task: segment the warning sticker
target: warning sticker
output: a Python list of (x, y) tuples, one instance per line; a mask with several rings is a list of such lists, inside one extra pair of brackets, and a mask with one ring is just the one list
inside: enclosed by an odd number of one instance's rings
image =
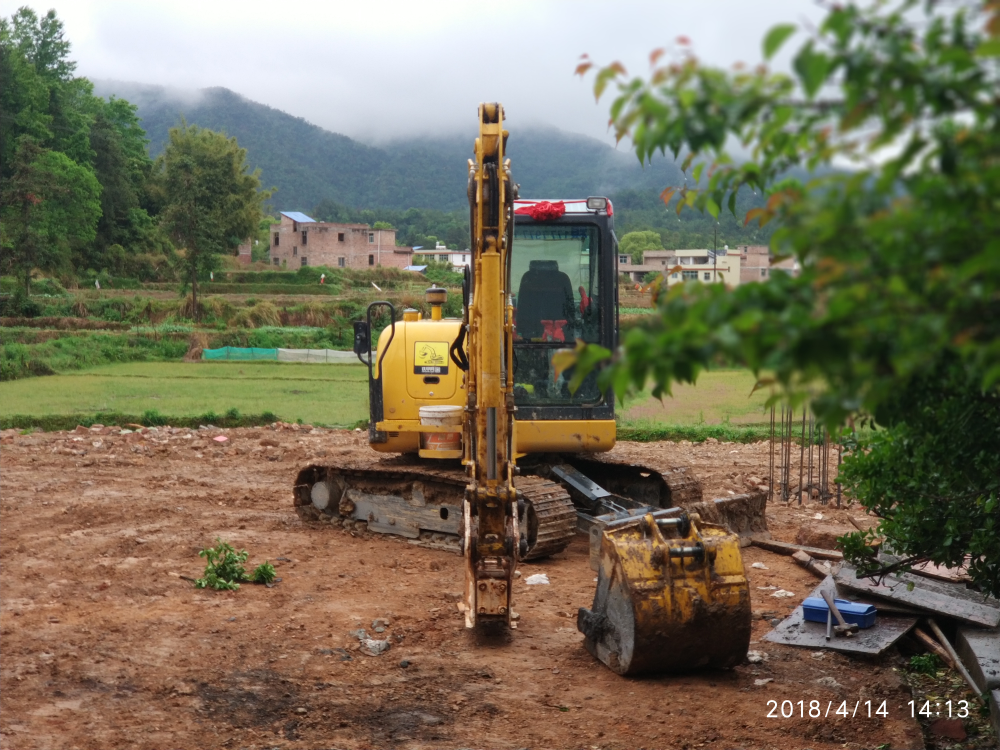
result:
[(448, 375), (448, 342), (429, 342), (419, 341), (415, 343), (414, 356), (414, 370), (415, 374), (434, 375)]

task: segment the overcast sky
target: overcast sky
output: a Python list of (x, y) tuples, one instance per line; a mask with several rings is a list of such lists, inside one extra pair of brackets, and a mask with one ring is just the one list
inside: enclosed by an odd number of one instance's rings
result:
[[(760, 62), (760, 39), (771, 25), (785, 20), (802, 24), (823, 15), (813, 0), (688, 0), (589, 2), (583, 0), (480, 2), (473, 0), (353, 0), (346, 2), (311, 0), (260, 1), (186, 0), (31, 0), (28, 4), (41, 14), (53, 6), (65, 25), (78, 73), (91, 78), (133, 81), (187, 89), (222, 86), (331, 130), (370, 142), (414, 134), (469, 132), (478, 101), (497, 100), (505, 104), (509, 125), (546, 124), (613, 142), (606, 129), (610, 95), (596, 104), (591, 91), (592, 76), (584, 81), (572, 74), (583, 52), (600, 64), (620, 60), (632, 74), (648, 71), (648, 52), (658, 47), (672, 47), (680, 34), (690, 38), (699, 57), (719, 65)], [(7, 17), (25, 1), (0, 0), (0, 11)]]

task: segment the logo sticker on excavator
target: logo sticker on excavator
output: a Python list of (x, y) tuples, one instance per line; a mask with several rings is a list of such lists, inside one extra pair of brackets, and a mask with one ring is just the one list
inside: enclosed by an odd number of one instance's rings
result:
[(426, 375), (448, 375), (448, 342), (429, 342), (419, 341), (415, 343), (414, 356), (414, 373)]

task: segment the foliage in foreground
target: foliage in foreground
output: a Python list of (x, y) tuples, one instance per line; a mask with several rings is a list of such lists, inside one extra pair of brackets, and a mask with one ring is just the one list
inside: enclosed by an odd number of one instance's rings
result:
[[(766, 381), (797, 404), (809, 399), (817, 416), (834, 430), (853, 420), (872, 420), (882, 428), (844, 463), (845, 487), (882, 520), (878, 533), (911, 564), (921, 560), (952, 564), (972, 554), (972, 578), (983, 591), (1000, 596), (1000, 175), (1000, 6), (989, 1), (949, 7), (907, 0), (894, 4), (835, 4), (793, 57), (793, 76), (772, 72), (765, 67), (727, 71), (703, 66), (679, 38), (680, 54), (663, 65), (663, 49), (653, 53), (650, 79), (630, 78), (617, 62), (596, 73), (595, 95), (617, 83), (611, 115), (619, 139), (629, 135), (641, 160), (659, 151), (685, 152), (695, 187), (664, 190), (664, 203), (718, 215), (724, 206), (734, 213), (741, 189), (767, 193), (767, 205), (746, 212), (745, 223), (776, 224), (770, 247), (780, 256), (796, 256), (802, 268), (800, 277), (781, 276), (728, 291), (720, 285), (679, 285), (659, 297), (656, 324), (634, 328), (624, 338), (624, 354), (602, 373), (602, 382), (621, 394), (654, 378), (654, 395), (669, 393), (671, 382), (693, 382), (706, 366), (723, 361), (775, 374)], [(847, 556), (870, 575), (888, 571), (864, 555), (859, 532), (845, 542)], [(576, 381), (611, 354), (591, 345), (576, 352)], [(772, 28), (762, 43), (768, 59), (798, 30), (790, 24)], [(724, 148), (731, 137), (748, 146), (752, 157), (738, 166)], [(822, 174), (806, 183), (781, 177), (796, 166)], [(830, 172), (831, 165), (851, 162), (854, 171)]]
[(247, 582), (269, 584), (274, 581), (276, 574), (274, 567), (267, 561), (259, 565), (248, 575), (244, 567), (249, 555), (245, 549), (237, 552), (231, 545), (217, 538), (217, 546), (200, 550), (199, 555), (207, 560), (203, 577), (194, 582), (195, 588), (211, 588), (217, 590), (238, 590), (241, 583)]

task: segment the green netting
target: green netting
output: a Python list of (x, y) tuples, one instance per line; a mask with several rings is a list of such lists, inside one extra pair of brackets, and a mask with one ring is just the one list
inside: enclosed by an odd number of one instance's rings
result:
[(278, 350), (275, 348), (253, 348), (223, 347), (216, 349), (204, 349), (202, 355), (204, 360), (248, 361), (253, 360), (278, 360)]

